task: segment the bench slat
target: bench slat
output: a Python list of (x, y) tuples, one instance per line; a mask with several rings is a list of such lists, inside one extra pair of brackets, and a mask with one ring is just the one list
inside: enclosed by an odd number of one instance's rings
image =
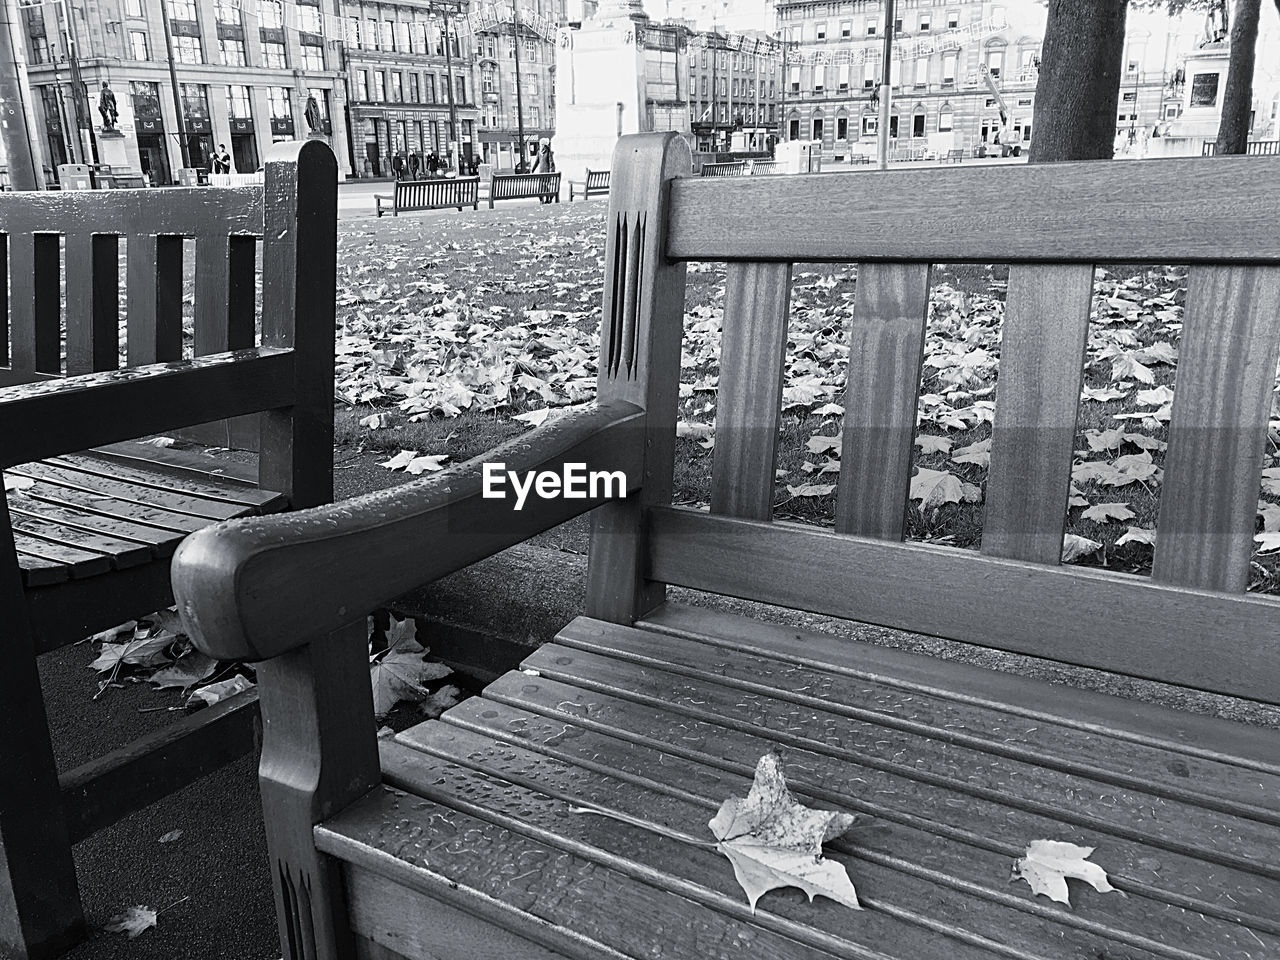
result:
[(127, 520), (75, 509), (67, 505), (11, 494), (9, 500), (10, 512), (16, 523), (20, 516), (52, 521), (61, 525), (147, 546), (152, 555), (158, 557), (170, 555), (182, 538), (182, 534)]
[(859, 265), (850, 340), (850, 363), (847, 381), (840, 474), (838, 478), (836, 527), (838, 531), (901, 541), (912, 462), (923, 349), (929, 302), (930, 272), (929, 264), (885, 264), (863, 263)]
[(10, 236), (10, 287), (12, 299), (10, 325), (12, 365), (18, 370), (46, 373), (60, 373), (61, 266), (60, 239), (56, 234), (43, 233)]
[[(38, 480), (36, 485), (21, 492), (26, 497), (46, 504), (69, 507), (81, 513), (101, 515), (109, 521), (118, 520), (145, 524), (181, 537), (209, 525), (211, 519), (164, 508), (156, 504), (146, 504), (117, 497), (93, 488), (92, 481), (83, 475), (61, 473), (45, 464), (35, 463), (12, 468), (6, 473)], [(135, 495), (144, 495), (145, 491), (138, 487)]]
[(183, 353), (182, 312), (183, 242), (182, 237), (135, 234), (127, 237), (127, 353), (129, 366), (181, 360)]
[(1199, 265), (1190, 272), (1158, 522), (1153, 577), (1169, 584), (1243, 592), (1248, 582), (1258, 499), (1280, 341), (1280, 268)]
[(11, 513), (12, 529), (29, 537), (107, 557), (114, 568), (126, 568), (148, 562), (154, 557), (148, 545), (106, 534), (56, 522), (52, 518)]
[[(119, 364), (119, 237), (113, 234), (94, 234), (79, 232), (66, 236), (66, 258), (69, 281), (66, 285), (66, 368), (69, 375), (116, 369)], [(81, 271), (88, 269), (88, 277), (84, 278)]]
[(59, 458), (52, 458), (47, 461), (23, 465), (12, 472), (42, 479), (83, 491), (111, 497), (121, 501), (156, 507), (204, 519), (211, 522), (252, 513), (252, 509), (242, 504), (217, 500), (188, 491), (178, 484), (169, 490), (153, 485), (116, 480), (102, 474), (78, 469), (72, 461)]
[(230, 345), (231, 335), (229, 323), (229, 236), (220, 232), (216, 234), (198, 236), (195, 241), (194, 328), (193, 356), (200, 356), (253, 346), (252, 342), (234, 347)]
[(776, 452), (785, 359), (791, 279), (791, 264), (730, 264), (726, 281), (719, 387), (716, 410), (716, 433), (711, 486), (711, 509), (717, 513), (768, 521), (772, 517), (775, 483)]
[(86, 223), (101, 224), (108, 230), (126, 235), (151, 231), (164, 234), (190, 230), (192, 225), (217, 221), (227, 233), (256, 233), (261, 231), (263, 219), (263, 187), (226, 188), (215, 190), (175, 187), (162, 190), (142, 189), (6, 193), (0, 197), (0, 229), (15, 235), (39, 231), (72, 232), (83, 228)]
[[(770, 895), (761, 901), (761, 910), (806, 922), (820, 933), (892, 952), (894, 956), (949, 957), (953, 954), (928, 936), (926, 925), (946, 929), (1006, 956), (1078, 956), (1086, 943), (1091, 956), (1110, 956), (1116, 940), (1127, 945), (1125, 956), (1170, 955), (1154, 937), (1183, 950), (1173, 956), (1217, 956), (1222, 945), (1258, 947), (1259, 941), (1230, 921), (1178, 913), (1137, 885), (1127, 885), (1130, 899), (1075, 895), (1080, 918), (1008, 885), (1009, 867), (1017, 851), (991, 850), (925, 829), (866, 815), (867, 803), (858, 805), (860, 825), (828, 846), (828, 855), (847, 867), (867, 912), (842, 911), (820, 901), (797, 917), (787, 909), (801, 899)], [(485, 807), (501, 815), (526, 813), (538, 828), (583, 842), (578, 831), (592, 831), (601, 847), (618, 856), (652, 862), (663, 854), (633, 849), (654, 841), (642, 832), (593, 829), (588, 817), (566, 817), (537, 794), (569, 803), (587, 802), (701, 838), (709, 836), (705, 823), (724, 798), (747, 793), (754, 759), (770, 745), (749, 733), (723, 731), (732, 762), (718, 765), (695, 746), (686, 757), (662, 752), (666, 743), (638, 743), (651, 729), (652, 719), (637, 715), (632, 729), (563, 719), (572, 709), (550, 718), (481, 699), (448, 714), (444, 724), (422, 724), (399, 735), (397, 741), (481, 774), (467, 781)], [(823, 778), (835, 791), (810, 792), (809, 759), (787, 752), (783, 760), (797, 790), (818, 806), (842, 808), (864, 788), (857, 769)], [(676, 846), (674, 864), (658, 862), (676, 880), (692, 880), (734, 896), (731, 874), (711, 853)], [(427, 757), (388, 763), (388, 780), (417, 794), (425, 782), (441, 782), (439, 765)], [(594, 705), (596, 695), (555, 686), (569, 708)], [(1150, 915), (1160, 910), (1175, 915), (1166, 927), (1154, 926)], [(537, 686), (543, 681), (509, 675), (513, 685)], [(457, 788), (451, 786), (438, 795), (448, 803)], [(691, 862), (693, 857), (709, 858), (705, 866)], [(1277, 942), (1263, 930), (1264, 944)], [(961, 956), (974, 954), (957, 944)]]
[(67, 577), (77, 578), (97, 575), (108, 572), (111, 568), (110, 558), (104, 555), (62, 544), (51, 542), (15, 532), (14, 537), (20, 568), (24, 567), (24, 558), (28, 556), (38, 557), (42, 560), (55, 562), (65, 565)]
[(268, 512), (284, 498), (278, 492), (251, 487), (232, 481), (225, 481), (211, 473), (199, 473), (193, 470), (155, 470), (114, 458), (107, 459), (85, 454), (75, 454), (51, 459), (47, 462), (71, 467), (77, 471), (163, 491), (171, 491), (219, 504), (228, 504), (254, 512)]
[[(846, 537), (788, 523), (763, 524), (670, 507), (651, 507), (649, 513), (649, 576), (659, 581), (1052, 659), (1269, 703), (1280, 703), (1280, 661), (1275, 655), (1275, 627), (1280, 601), (1255, 595), (1232, 595), (1170, 587), (1135, 576), (993, 558), (960, 549)], [(921, 584), (955, 585), (953, 589), (921, 590)]]
[(1058, 563), (1061, 556), (1093, 283), (1093, 264), (1011, 265), (1002, 339), (990, 463), (985, 489), (986, 508), (981, 548), (985, 554), (1050, 564)]

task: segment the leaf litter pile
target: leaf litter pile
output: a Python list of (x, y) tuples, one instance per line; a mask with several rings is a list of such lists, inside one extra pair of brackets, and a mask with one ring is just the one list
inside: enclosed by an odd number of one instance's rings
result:
[[(708, 825), (715, 843), (673, 829), (596, 806), (570, 807), (572, 813), (596, 815), (618, 820), (680, 842), (714, 849), (728, 858), (753, 914), (762, 895), (772, 890), (793, 887), (803, 891), (811, 903), (818, 894), (855, 910), (862, 909), (852, 882), (843, 866), (822, 856), (822, 845), (850, 831), (858, 818), (843, 812), (808, 808), (796, 801), (786, 782), (779, 753), (771, 750), (760, 757), (747, 798), (727, 798)], [(1102, 867), (1088, 860), (1095, 848), (1044, 839), (1029, 842), (1025, 856), (1013, 862), (1009, 881), (1026, 880), (1034, 893), (1070, 906), (1067, 878), (1081, 879), (1100, 893), (1114, 892)]]

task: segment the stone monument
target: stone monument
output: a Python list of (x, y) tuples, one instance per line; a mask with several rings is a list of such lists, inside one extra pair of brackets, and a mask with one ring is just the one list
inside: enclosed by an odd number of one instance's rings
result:
[(578, 29), (560, 29), (557, 38), (556, 81), (556, 130), (553, 150), (564, 181), (583, 181), (586, 170), (609, 170), (614, 146), (621, 135), (649, 130), (646, 102), (646, 69), (644, 31), (649, 19), (640, 0), (602, 0), (595, 16)]

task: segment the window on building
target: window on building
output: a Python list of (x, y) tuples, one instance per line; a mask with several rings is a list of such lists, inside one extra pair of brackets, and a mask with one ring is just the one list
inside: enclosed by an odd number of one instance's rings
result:
[(1123, 93), (1122, 98), (1124, 102), (1135, 102), (1137, 98), (1137, 91), (1127, 91)]
[(901, 85), (902, 61), (900, 56), (895, 54), (891, 62), (890, 79), (891, 86), (895, 88)]
[(838, 117), (836, 120), (836, 140), (847, 140), (848, 136), (848, 119), (845, 117)]
[(421, 102), (420, 98), (419, 77), (418, 73), (409, 73), (409, 98), (410, 102), (417, 103)]
[(189, 36), (174, 36), (172, 39), (176, 62), (187, 64), (203, 64), (203, 56), (199, 37)]
[(425, 74), (423, 78), (424, 84), (424, 101), (428, 103), (437, 103), (436, 82), (436, 77), (432, 74)]
[(319, 72), (325, 70), (324, 49), (322, 45), (302, 44), (300, 48), (302, 56), (302, 65), (305, 70)]
[(317, 34), (322, 33), (322, 17), (318, 8), (299, 3), (295, 5), (298, 29), (304, 32)]
[(235, 39), (219, 39), (220, 56), (223, 64), (235, 66), (247, 66), (244, 41)]
[(378, 48), (379, 44), (379, 33), (378, 20), (371, 18), (367, 18), (364, 23), (363, 35), (364, 41), (364, 45), (367, 49), (374, 50)]
[(799, 140), (800, 136), (800, 123), (799, 119), (790, 119), (788, 126), (788, 140)]
[(958, 28), (960, 19), (959, 11), (949, 11), (947, 14), (947, 29), (954, 29)]
[(999, 79), (1001, 75), (1004, 59), (1004, 49), (990, 49), (987, 54), (987, 62), (988, 70), (992, 79)]
[(272, 119), (292, 119), (291, 90), (285, 87), (271, 87), (268, 91), (269, 105)]
[(386, 76), (385, 71), (373, 71), (373, 79), (374, 83), (373, 94), (373, 100), (384, 103), (387, 99), (386, 92)]
[(705, 100), (708, 94), (708, 79), (705, 75), (701, 77), (700, 85), (701, 95)]
[(827, 35), (827, 26), (825, 22), (819, 22), (814, 24), (814, 32), (815, 40), (822, 41), (826, 39)]
[(793, 65), (790, 69), (790, 76), (789, 80), (790, 86), (791, 93), (798, 93), (800, 89), (801, 73), (801, 68)]
[(196, 6), (195, 0), (170, 0), (168, 6), (170, 18), (174, 20), (192, 21), (193, 22), (197, 20)]
[(401, 52), (412, 52), (412, 47), (410, 25), (408, 21), (396, 21), (395, 26), (395, 37), (396, 49)]
[(264, 66), (273, 69), (286, 69), (288, 65), (287, 61), (285, 44), (265, 41), (261, 44), (263, 49)]
[(356, 99), (360, 101), (369, 101), (369, 72), (366, 70), (361, 70), (356, 73)]
[(146, 61), (150, 59), (149, 54), (147, 34), (142, 31), (129, 31), (131, 58), (138, 61)]
[(259, 12), (260, 26), (266, 28), (282, 28), (284, 24), (283, 4), (278, 0), (263, 0), (259, 5)]
[(541, 127), (541, 114), (539, 106), (535, 105), (532, 105), (528, 108), (531, 125), (536, 128)]
[(863, 89), (870, 89), (876, 86), (878, 65), (873, 61), (869, 59), (864, 62)]
[(820, 93), (824, 91), (825, 83), (825, 66), (820, 64), (814, 67), (814, 93)]
[(140, 18), (144, 16), (142, 5), (142, 0), (126, 0), (125, 8), (127, 16)]
[(912, 138), (921, 138), (925, 136), (925, 115), (923, 111), (919, 111), (913, 114), (912, 121)]
[(901, 34), (903, 31), (903, 20), (901, 16), (895, 16), (894, 29), (895, 34)]
[(875, 136), (878, 130), (878, 117), (874, 114), (869, 113), (862, 116), (862, 136)]
[(852, 21), (842, 21), (840, 24), (840, 35), (841, 39), (849, 39), (852, 35)]
[(209, 111), (206, 85), (198, 84), (181, 83), (180, 88), (180, 98), (185, 118), (209, 119)]
[(727, 123), (728, 119), (727, 104), (720, 104), (719, 117), (721, 123)]
[(215, 15), (217, 22), (231, 24), (240, 24), (240, 7), (237, 0), (218, 0), (215, 4)]
[(1039, 59), (1038, 52), (1035, 48), (1022, 50), (1021, 57), (1021, 68), (1024, 73), (1037, 68)]
[(946, 103), (940, 108), (938, 124), (938, 132), (949, 132), (953, 130), (954, 120), (953, 108), (950, 103)]
[(380, 49), (386, 51), (394, 51), (394, 23), (388, 19), (380, 22)]
[(889, 117), (889, 138), (896, 139), (899, 135), (899, 116), (895, 113)]
[(532, 38), (526, 38), (524, 55), (526, 62), (535, 63), (538, 61), (538, 51), (536, 41)]
[(1133, 76), (1138, 74), (1140, 66), (1139, 60), (1131, 58), (1126, 60), (1126, 75)]
[(812, 121), (812, 135), (811, 139), (822, 142), (824, 133), (824, 121), (820, 118), (814, 118)]
[(943, 54), (943, 65), (942, 82), (944, 86), (954, 86), (956, 79), (957, 54), (953, 52)]
[(456, 97), (457, 102), (462, 103), (468, 102), (466, 90), (466, 77), (460, 75), (455, 77)]
[(915, 76), (914, 83), (916, 87), (922, 87), (927, 86), (929, 61), (927, 57), (921, 57), (916, 60), (915, 67)]
[(229, 118), (237, 119), (248, 119), (252, 118), (250, 87), (230, 84), (227, 88), (227, 106)]
[(403, 75), (398, 71), (393, 71), (390, 73), (391, 89), (391, 100), (398, 102), (404, 102)]
[(874, 18), (868, 18), (866, 21), (866, 28), (865, 35), (869, 37), (876, 35), (878, 30), (878, 21)]
[(161, 117), (161, 110), (158, 83), (145, 81), (131, 81), (129, 85), (135, 118), (146, 120), (153, 120)]
[(923, 33), (931, 31), (931, 14), (925, 13), (921, 13), (919, 17), (919, 31)]

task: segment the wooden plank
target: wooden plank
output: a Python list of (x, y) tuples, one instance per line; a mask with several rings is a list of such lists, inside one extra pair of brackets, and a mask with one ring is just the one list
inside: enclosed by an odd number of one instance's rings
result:
[(81, 549), (28, 536), (15, 530), (14, 539), (17, 551), (21, 554), (59, 563), (66, 565), (70, 577), (77, 578), (94, 576), (108, 572), (111, 568), (110, 558), (102, 554)]
[(258, 694), (255, 688), (180, 719), (117, 750), (90, 761), (59, 776), (63, 807), (72, 843), (85, 839), (132, 813), (189, 784), (256, 749), (261, 733), (258, 712)]
[(10, 276), (9, 251), (9, 233), (0, 233), (0, 278), (6, 282), (0, 282), (0, 366), (8, 367), (10, 363), (10, 333), (9, 329), (10, 311), (9, 285), (8, 280)]
[(967, 800), (972, 797), (1010, 806), (1090, 832), (1100, 831), (1274, 879), (1280, 879), (1280, 853), (1274, 811), (1270, 823), (1199, 807), (1194, 803), (1094, 781), (1038, 766), (1035, 762), (994, 756), (954, 742), (942, 742), (888, 726), (844, 716), (826, 708), (756, 691), (749, 698), (729, 687), (700, 679), (695, 682), (674, 670), (659, 670), (550, 644), (524, 660), (523, 667), (571, 687), (598, 690), (670, 711), (758, 735), (783, 746), (807, 749), (856, 766), (896, 774)]
[[(173, 533), (181, 537), (225, 517), (204, 517), (154, 504), (142, 503), (140, 499), (151, 495), (151, 491), (138, 487), (115, 488), (114, 494), (98, 488), (94, 479), (74, 471), (65, 471), (45, 463), (34, 463), (13, 468), (6, 473), (37, 480), (36, 485), (21, 492), (22, 497), (36, 502), (44, 507), (66, 507), (87, 515), (100, 515), (108, 522), (120, 521), (153, 527), (162, 535)], [(13, 498), (15, 506), (19, 501), (16, 494)]]
[[(1090, 897), (1073, 915), (1008, 884), (1008, 864), (1020, 854), (1021, 831), (1045, 827), (1058, 836), (1081, 838), (1081, 833), (1067, 825), (1033, 821), (1014, 811), (984, 824), (1006, 831), (989, 840), (913, 814), (874, 774), (866, 781), (862, 770), (787, 749), (783, 762), (794, 791), (808, 805), (857, 811), (853, 833), (828, 845), (829, 854), (844, 862), (869, 913), (852, 918), (854, 937), (888, 905), (917, 922), (943, 921), (1004, 948), (984, 944), (985, 955), (1043, 956), (1040, 938), (1069, 942), (1074, 950), (1098, 932), (1165, 955), (1166, 951), (1139, 938), (1158, 939), (1199, 957), (1233, 941), (1260, 945), (1236, 925), (1256, 920), (1259, 932), (1274, 942), (1277, 923), (1268, 913), (1252, 916), (1230, 901), (1238, 883), (1265, 912), (1266, 904), (1256, 877), (1174, 857), (1169, 878), (1165, 852), (1103, 837), (1087, 841), (1102, 844), (1110, 876), (1131, 899)], [(474, 699), (455, 708), (445, 718), (454, 731), (440, 723), (422, 724), (397, 735), (401, 743), (576, 805), (584, 801), (703, 837), (707, 817), (726, 797), (746, 795), (755, 761), (769, 742), (724, 729), (717, 740), (727, 750), (717, 764), (705, 762), (712, 745), (671, 751), (668, 744), (693, 741), (700, 727), (636, 712), (630, 731), (613, 730), (608, 709), (600, 724), (543, 716), (512, 705)], [(951, 956), (945, 951), (919, 949), (920, 934), (904, 936), (890, 925), (870, 942), (916, 948), (912, 956)], [(1126, 865), (1143, 857), (1162, 862), (1162, 870), (1138, 869), (1182, 894), (1131, 879)], [(957, 797), (941, 796), (916, 814), (950, 806), (949, 821), (967, 825)], [(839, 928), (847, 912), (826, 910), (806, 919), (820, 929)], [(387, 774), (402, 786), (425, 772), (407, 764), (408, 775)], [(1155, 928), (1150, 919), (1154, 913), (1171, 916), (1168, 928)], [(509, 689), (541, 682), (513, 676)], [(1219, 890), (1203, 890), (1210, 869)], [(590, 696), (569, 702), (572, 707), (597, 702)], [(538, 808), (521, 799), (521, 808), (535, 817)], [(491, 806), (520, 796), (513, 788)], [(694, 813), (681, 809), (688, 803), (701, 805)], [(779, 911), (779, 905), (766, 899), (763, 906)]]
[(646, 631), (661, 631), (719, 646), (731, 654), (750, 653), (896, 687), (908, 692), (942, 697), (1088, 733), (1171, 751), (1178, 754), (1280, 775), (1280, 757), (1276, 756), (1274, 731), (1268, 729), (1054, 682), (1050, 683), (952, 660), (941, 670), (936, 657), (852, 640), (827, 633), (704, 608), (667, 603), (640, 624)]
[[(116, 369), (119, 364), (119, 239), (116, 235), (78, 232), (66, 236), (66, 256), (69, 278), (66, 288), (66, 357), (67, 374), (74, 375)], [(88, 281), (84, 280), (80, 271), (87, 268), (89, 272)]]
[[(861, 172), (837, 177), (828, 174), (722, 180), (717, 178), (686, 179), (672, 187), (668, 256), (682, 260), (866, 261), (979, 262), (1044, 261), (1177, 263), (1227, 261), (1280, 263), (1280, 241), (1272, 227), (1280, 215), (1280, 192), (1271, 163), (1244, 158), (1217, 157), (1161, 160), (1115, 168), (1094, 162), (1045, 165)], [(1188, 191), (1187, 183), (1212, 185)]]
[[(881, 956), (889, 949), (895, 957), (954, 957), (960, 960), (990, 958), (999, 941), (965, 930), (931, 930), (921, 908), (933, 891), (918, 879), (856, 861), (831, 844), (828, 855), (846, 867), (869, 898), (865, 911), (835, 909), (833, 904), (785, 894), (766, 894), (752, 914), (728, 865), (716, 851), (597, 817), (567, 815), (567, 808), (587, 802), (705, 842), (712, 837), (706, 825), (720, 802), (708, 800), (707, 773), (692, 793), (661, 790), (662, 771), (655, 774), (659, 782), (642, 783), (539, 755), (521, 745), (494, 742), (491, 737), (437, 723), (413, 730), (411, 743), (403, 740), (383, 750), (386, 781), (411, 793), (496, 823), (511, 831), (628, 873), (694, 903), (699, 914), (749, 920), (769, 931), (838, 956)], [(1002, 927), (1012, 946), (1024, 947), (1038, 938), (1018, 928), (1019, 915), (1002, 909)], [(746, 795), (749, 779), (720, 775), (725, 795)], [(968, 897), (940, 912), (958, 916), (978, 898)], [(1039, 939), (1047, 942), (1053, 934), (1050, 924), (1040, 924)], [(1052, 956), (1052, 951), (1029, 951), (1032, 956)]]
[[(40, 480), (89, 495), (89, 500), (66, 497), (67, 501), (91, 509), (173, 529), (199, 529), (217, 521), (245, 515), (248, 511), (242, 506), (114, 480), (95, 474), (88, 474), (53, 460), (20, 465), (7, 472)], [(131, 507), (121, 510), (120, 503), (166, 511), (154, 518), (141, 519), (144, 513)], [(64, 499), (60, 489), (56, 494), (58, 499)], [(54, 494), (40, 493), (52, 499)], [(97, 498), (101, 503), (95, 504), (92, 498)], [(184, 515), (187, 520), (174, 515)]]
[(112, 518), (99, 513), (84, 511), (24, 496), (10, 495), (10, 511), (15, 521), (21, 518), (33, 518), (47, 520), (57, 524), (95, 534), (146, 545), (153, 557), (170, 556), (184, 535), (123, 519)]
[[(1016, 760), (1280, 826), (1280, 775), (1187, 755), (1179, 750), (1121, 739), (1058, 724), (1049, 716), (1032, 723), (998, 705), (987, 706), (949, 698), (929, 690), (845, 674), (819, 666), (800, 665), (771, 655), (736, 649), (727, 657), (727, 644), (702, 643), (691, 639), (579, 618), (559, 632), (555, 642), (602, 656), (667, 669), (685, 676), (806, 705), (839, 715)], [(722, 615), (722, 626), (734, 630), (743, 618)], [(1046, 683), (1023, 680), (1024, 685), (1042, 691)], [(1161, 712), (1174, 722), (1178, 715), (1166, 709)]]
[(776, 451), (786, 353), (791, 264), (730, 264), (726, 281), (724, 323), (721, 345), (720, 386), (716, 408), (716, 435), (711, 484), (711, 509), (717, 513), (768, 521), (772, 517), (775, 483)]
[(47, 586), (64, 582), (70, 579), (70, 569), (66, 564), (19, 552), (15, 552), (15, 556), (24, 584), (31, 587)]
[(901, 540), (913, 453), (925, 329), (928, 314), (930, 265), (863, 263), (859, 265), (851, 335), (840, 472), (838, 476), (836, 530), (890, 540)]
[(260, 233), (262, 228), (263, 191), (260, 186), (209, 190), (202, 188), (173, 188), (160, 191), (140, 190), (76, 191), (8, 193), (0, 197), (0, 222), (10, 234), (50, 231), (60, 233), (73, 232), (88, 223), (101, 224), (120, 234), (131, 235), (135, 233), (183, 234), (206, 225), (212, 220), (224, 224), (228, 233)]
[(27, 536), (53, 545), (69, 547), (107, 557), (112, 567), (123, 568), (152, 561), (152, 552), (148, 546), (103, 533), (61, 524), (51, 519), (24, 514), (14, 513), (11, 518), (13, 529)]
[[(497, 903), (487, 913), (534, 940), (583, 958), (600, 956), (587, 950), (596, 943), (631, 956), (662, 956), (669, 952), (673, 934), (683, 944), (749, 942), (753, 956), (766, 960), (827, 960), (833, 953), (786, 937), (764, 927), (765, 911), (761, 910), (753, 923), (746, 902), (723, 905), (737, 915), (720, 910), (692, 910), (685, 897), (701, 892), (689, 884), (674, 897), (652, 873), (580, 848), (568, 851), (494, 821), (490, 810), (451, 795), (446, 803), (426, 791), (416, 794), (412, 804), (393, 804), (397, 795), (379, 790), (315, 830), (319, 848), (364, 870), (373, 870), (408, 887), (446, 899), (440, 888), (453, 881), (459, 894), (446, 900), (464, 903), (478, 894)], [(398, 757), (418, 758), (417, 752), (395, 744), (381, 744), (385, 766)], [(654, 844), (672, 843), (643, 833)], [(851, 952), (845, 956), (868, 957), (866, 952)]]
[(1259, 490), (1280, 345), (1280, 268), (1221, 267), (1195, 266), (1190, 273), (1157, 531), (1152, 577), (1167, 583), (1242, 593), (1248, 583)]
[[(476, 460), (402, 486), (354, 498), (299, 518), (285, 514), (188, 540), (179, 550), (174, 566), (174, 589), (203, 650), (222, 659), (263, 660), (295, 647), (397, 597), (408, 590), (522, 541), (612, 498), (600, 487), (581, 499), (558, 496), (527, 503), (517, 512), (511, 499), (484, 497), (484, 463), (504, 463), (508, 471), (551, 470), (561, 474), (566, 461), (623, 473), (629, 495), (639, 487), (641, 451), (635, 434), (644, 416), (631, 404), (616, 402), (566, 416), (530, 435), (517, 437)], [(253, 569), (252, 583), (234, 572), (250, 563)], [(332, 600), (341, 595), (339, 602), (314, 603), (318, 591)], [(429, 556), (423, 556), (422, 543), (435, 544)]]
[(179, 361), (183, 356), (182, 314), (183, 242), (182, 236), (160, 236), (149, 234), (130, 235), (127, 240), (127, 351), (129, 367), (135, 367), (153, 363)]
[(990, 464), (985, 487), (986, 508), (981, 547), (984, 554), (1056, 565), (1061, 557), (1092, 293), (1094, 269), (1091, 264), (1017, 265), (1011, 266), (1003, 327)]
[(16, 369), (45, 373), (60, 373), (60, 328), (61, 306), (60, 275), (60, 236), (50, 233), (10, 234), (10, 294), (12, 298), (10, 325), (12, 364)]
[(229, 238), (224, 232), (196, 236), (195, 246), (194, 339), (193, 352), (196, 357), (236, 349), (230, 346), (229, 305), (230, 270), (229, 265)]
[(184, 449), (173, 447), (160, 447), (144, 441), (124, 441), (96, 447), (89, 454), (93, 456), (102, 456), (125, 463), (140, 464), (185, 472), (192, 471), (199, 475), (212, 476), (220, 483), (257, 488), (257, 464), (223, 456), (215, 456), (200, 448)]
[[(1170, 587), (1129, 575), (1028, 564), (945, 547), (891, 543), (838, 535), (777, 522), (771, 524), (709, 516), (675, 507), (649, 510), (650, 575), (664, 582), (832, 615), (1270, 703), (1280, 703), (1280, 663), (1274, 655), (1274, 626), (1280, 603), (1270, 597), (1240, 596)], [(921, 592), (920, 583), (962, 583), (964, 591)], [(1205, 642), (1212, 642), (1216, 656), (1204, 657)]]
[(190, 361), (93, 374), (9, 388), (0, 404), (0, 430), (9, 440), (3, 457), (5, 466), (168, 430), (182, 425), (279, 406), (293, 400), (294, 354), (266, 348), (194, 359)]
[(251, 487), (210, 474), (193, 470), (172, 469), (162, 460), (158, 468), (142, 460), (131, 461), (94, 455), (70, 454), (62, 457), (52, 458), (53, 462), (72, 466), (79, 471), (219, 502), (234, 504), (257, 511), (264, 506), (272, 506), (282, 500), (282, 495), (275, 492)]
[(613, 169), (619, 173), (610, 195), (598, 393), (603, 401), (627, 401), (648, 412), (642, 441), (644, 484), (640, 497), (608, 505), (594, 513), (587, 588), (586, 610), (599, 618), (626, 622), (663, 601), (664, 587), (643, 579), (644, 539), (639, 527), (644, 505), (670, 503), (684, 305), (685, 267), (664, 259), (667, 202), (672, 179), (689, 175), (692, 157), (685, 143), (671, 134), (621, 138), (615, 147)]

